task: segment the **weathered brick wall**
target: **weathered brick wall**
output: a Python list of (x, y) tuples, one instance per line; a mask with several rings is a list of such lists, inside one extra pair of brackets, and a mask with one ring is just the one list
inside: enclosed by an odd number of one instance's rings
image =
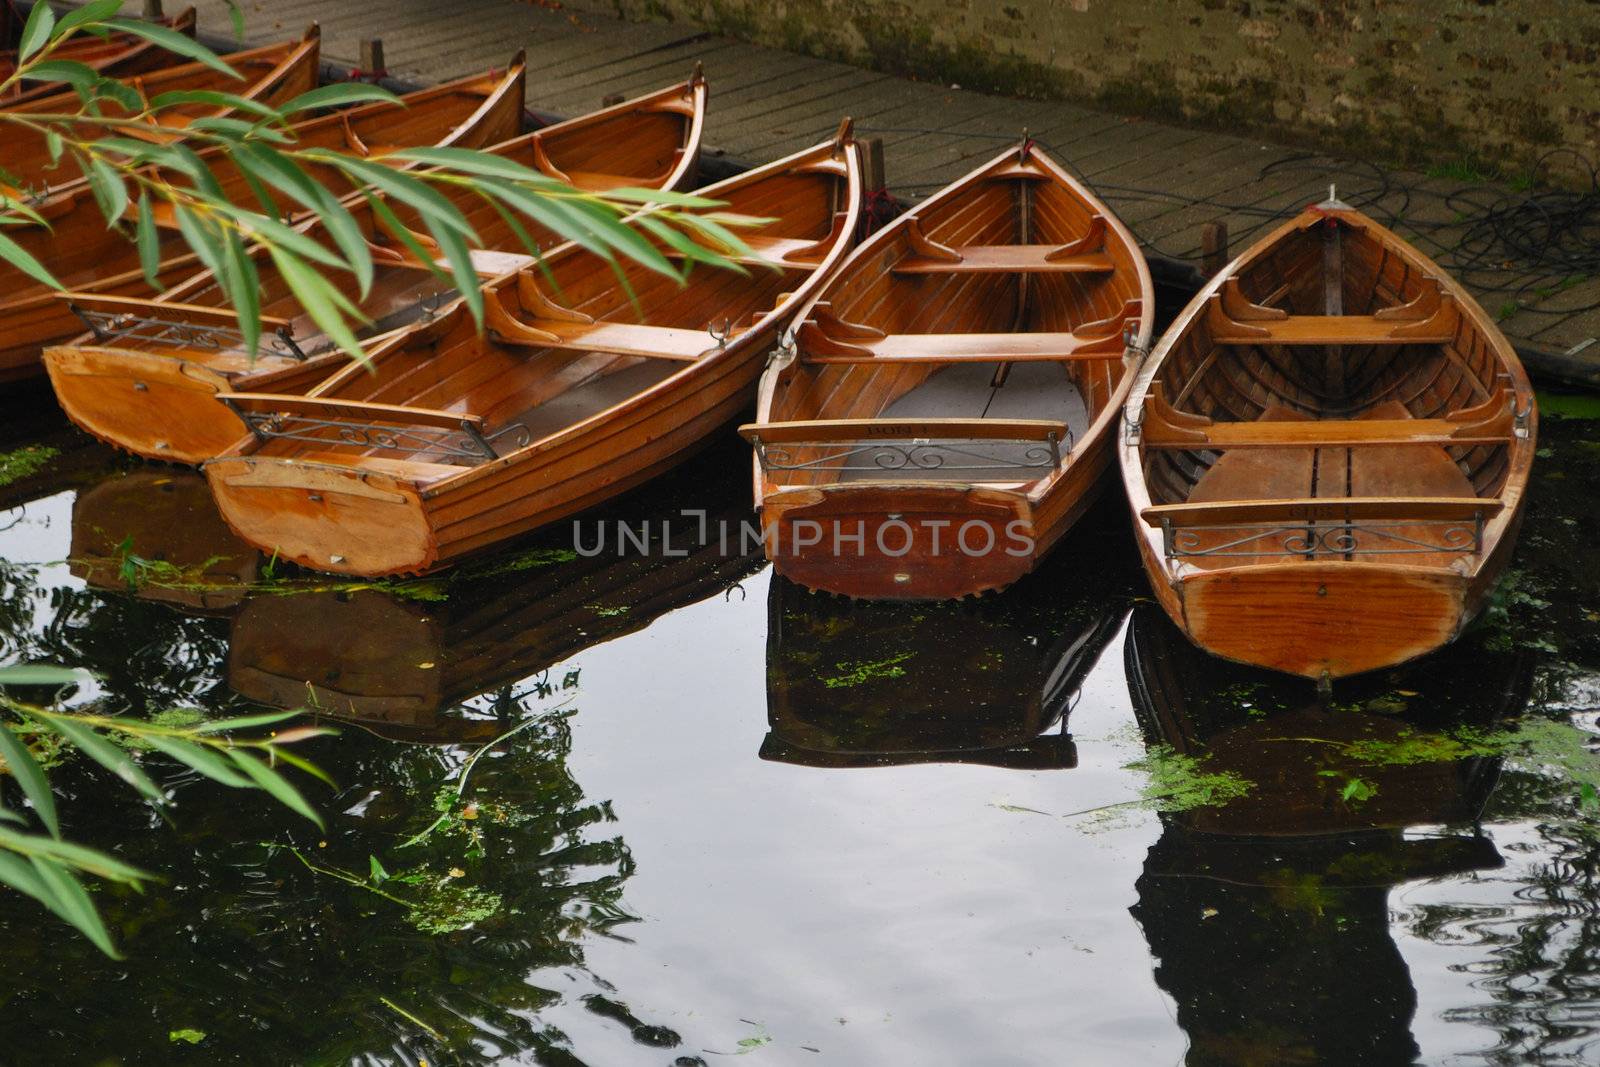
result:
[[(1395, 163), (1463, 167), (1515, 177), (1552, 149), (1571, 148), (1600, 161), (1600, 0), (568, 0), (569, 4), (613, 10), (627, 17), (683, 20), (765, 44), (986, 91), (1088, 101), (1120, 112), (1198, 123)], [(1569, 178), (1585, 171), (1569, 159), (1561, 162)]]

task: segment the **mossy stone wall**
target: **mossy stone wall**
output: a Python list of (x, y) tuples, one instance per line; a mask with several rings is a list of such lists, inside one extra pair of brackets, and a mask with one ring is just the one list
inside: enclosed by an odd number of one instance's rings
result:
[[(1119, 112), (1204, 125), (1391, 163), (1517, 176), (1554, 149), (1570, 148), (1600, 160), (1600, 0), (568, 0), (630, 18), (684, 21), (767, 45), (987, 92), (1084, 101)], [(1550, 160), (1569, 180), (1589, 174), (1575, 159)]]

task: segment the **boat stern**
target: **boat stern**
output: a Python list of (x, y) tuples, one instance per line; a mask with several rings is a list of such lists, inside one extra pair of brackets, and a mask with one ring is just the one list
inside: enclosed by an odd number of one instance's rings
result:
[(432, 522), (418, 489), (410, 482), (373, 470), (307, 460), (245, 455), (223, 457), (206, 463), (204, 468), (221, 515), (240, 537), (270, 554), (319, 571), (371, 577), (421, 573), (437, 563), (438, 549)]
[(858, 598), (896, 600), (949, 599), (1001, 589), (1031, 570), (1038, 554), (1030, 502), (1023, 493), (961, 485), (861, 484), (785, 490), (767, 495), (762, 504), (762, 531), (767, 554), (777, 571), (802, 586)]
[(1192, 572), (1175, 580), (1180, 625), (1197, 644), (1220, 657), (1318, 680), (1333, 679), (1397, 665), (1439, 648), (1454, 639), (1469, 619), (1467, 604), (1468, 578), (1446, 568), (1383, 565), (1356, 561), (1304, 562), (1267, 566), (1251, 566)]
[(249, 432), (240, 418), (215, 398), (230, 388), (227, 378), (201, 364), (178, 358), (99, 346), (65, 345), (45, 349), (44, 363), (61, 407), (78, 426), (107, 443), (149, 459), (197, 465), (226, 451)]

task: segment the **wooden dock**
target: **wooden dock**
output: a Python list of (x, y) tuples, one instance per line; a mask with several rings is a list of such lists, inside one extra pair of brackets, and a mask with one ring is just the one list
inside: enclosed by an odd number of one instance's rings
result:
[[(634, 95), (678, 78), (702, 61), (712, 88), (706, 138), (711, 154), (754, 164), (815, 142), (851, 114), (861, 135), (883, 138), (889, 191), (911, 201), (958, 176), (1026, 130), (1091, 184), (1127, 222), (1151, 254), (1198, 264), (1207, 225), (1224, 222), (1237, 252), (1265, 226), (1325, 197), (1332, 183), (1341, 198), (1391, 226), (1464, 282), (1516, 343), (1559, 362), (1561, 353), (1593, 342), (1568, 358), (1576, 376), (1600, 377), (1600, 278), (1564, 273), (1506, 246), (1485, 214), (1514, 200), (1516, 193), (1487, 184), (1408, 173), (1211, 132), (1113, 115), (1069, 103), (1020, 100), (909, 80), (740, 42), (682, 24), (634, 23), (562, 7), (556, 0), (388, 0), (284, 0), (268, 5), (247, 4), (247, 39), (256, 44), (296, 33), (314, 19), (323, 25), (325, 58), (341, 68), (356, 68), (362, 39), (382, 38), (391, 76), (428, 83), (506, 62), (519, 47), (529, 53), (529, 106), (565, 116), (592, 109), (610, 94)], [(226, 33), (229, 23), (224, 0), (195, 0), (207, 35)]]

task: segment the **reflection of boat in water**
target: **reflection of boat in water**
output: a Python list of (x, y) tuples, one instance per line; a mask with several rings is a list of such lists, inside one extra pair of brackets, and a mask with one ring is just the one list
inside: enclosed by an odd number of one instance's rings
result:
[(227, 612), (238, 606), (257, 577), (260, 554), (232, 534), (216, 510), (203, 474), (170, 468), (141, 468), (114, 474), (79, 491), (73, 503), (70, 572), (95, 588), (134, 592), (141, 598), (200, 613)]
[(1065, 723), (1082, 681), (1118, 627), (1126, 607), (1117, 568), (1106, 567), (1098, 577), (1073, 567), (1073, 581), (1064, 581), (1060, 561), (1073, 553), (1063, 552), (1005, 593), (976, 602), (861, 602), (815, 594), (774, 574), (769, 591), (768, 684), (768, 734), (759, 752), (763, 759), (816, 767), (857, 767), (956, 761), (1032, 770), (1074, 767), (1077, 753)]
[(1203, 773), (1233, 772), (1255, 784), (1249, 795), (1222, 805), (1163, 815), (1163, 833), (1146, 858), (1133, 911), (1157, 957), (1156, 982), (1175, 999), (1179, 1021), (1191, 1040), (1188, 1064), (1321, 1063), (1410, 1063), (1418, 1052), (1409, 1027), (1417, 999), (1408, 968), (1390, 933), (1389, 890), (1404, 883), (1499, 867), (1499, 852), (1474, 826), (1499, 773), (1499, 758), (1425, 747), (1435, 738), (1491, 728), (1522, 710), (1532, 682), (1531, 661), (1519, 654), (1496, 655), (1469, 641), (1390, 672), (1352, 681), (1341, 705), (1323, 708), (1305, 682), (1215, 659), (1196, 649), (1154, 605), (1140, 605), (1130, 623), (1124, 652), (1135, 709), (1151, 741), (1204, 760)]
[[(648, 552), (579, 556), (552, 537), (547, 544), (486, 561), (477, 577), (467, 570), (445, 581), (400, 584), (398, 593), (380, 589), (339, 590), (250, 598), (234, 619), (228, 667), (228, 685), (248, 698), (279, 706), (316, 706), (329, 715), (369, 725), (389, 735), (419, 740), (462, 725), (442, 712), (477, 695), (511, 687), (586, 648), (642, 629), (665, 613), (717, 593), (752, 572), (759, 563), (759, 544), (740, 555), (736, 537), (725, 554), (714, 536), (706, 547), (652, 539)], [(406, 594), (407, 590), (423, 590), (422, 600)], [(500, 729), (485, 722), (490, 737)]]

